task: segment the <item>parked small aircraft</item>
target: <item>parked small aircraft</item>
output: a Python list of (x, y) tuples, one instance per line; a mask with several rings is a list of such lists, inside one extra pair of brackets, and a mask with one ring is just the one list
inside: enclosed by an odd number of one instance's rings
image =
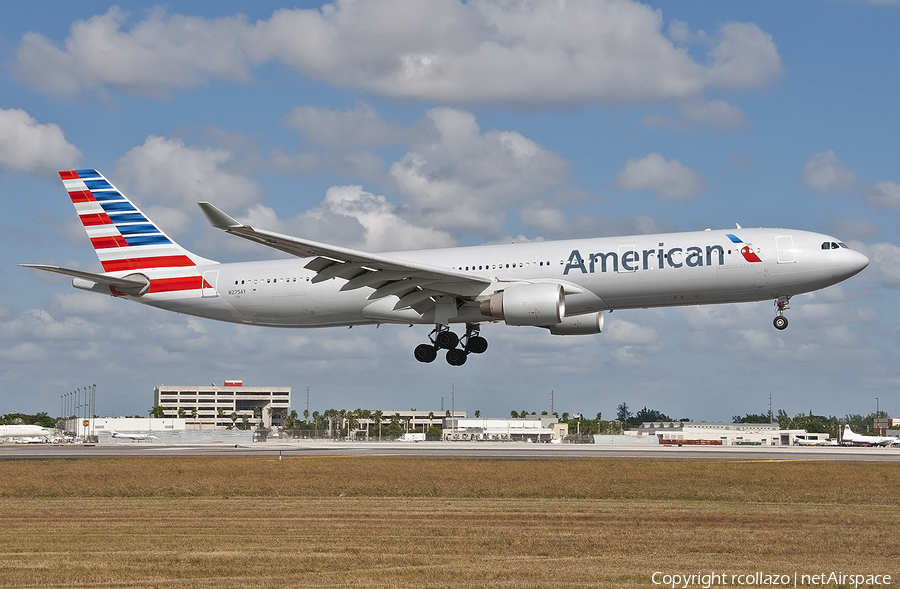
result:
[(811, 439), (801, 438), (797, 436), (792, 434), (792, 441), (794, 445), (805, 446), (837, 446), (838, 442), (831, 438), (823, 440), (819, 439)]
[(843, 443), (853, 445), (880, 446), (900, 445), (900, 439), (888, 436), (871, 436), (854, 433), (848, 424), (844, 426)]
[(116, 438), (129, 439), (133, 441), (143, 441), (147, 440), (158, 439), (157, 437), (150, 434), (142, 433), (121, 433), (114, 430), (110, 430), (110, 434), (112, 438)]

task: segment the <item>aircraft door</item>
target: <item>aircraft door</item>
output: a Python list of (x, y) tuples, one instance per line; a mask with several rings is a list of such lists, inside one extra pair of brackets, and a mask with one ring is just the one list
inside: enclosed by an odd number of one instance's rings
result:
[(776, 236), (777, 264), (794, 263), (795, 261), (795, 252), (792, 235)]
[(202, 281), (202, 289), (201, 293), (202, 298), (214, 298), (218, 297), (217, 286), (217, 280), (219, 272), (217, 269), (203, 272)]

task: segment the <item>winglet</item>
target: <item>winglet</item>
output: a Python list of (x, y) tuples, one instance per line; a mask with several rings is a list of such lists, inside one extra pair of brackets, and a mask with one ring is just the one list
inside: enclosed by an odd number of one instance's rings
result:
[(213, 227), (221, 229), (227, 229), (243, 227), (244, 225), (231, 217), (209, 202), (204, 201), (197, 203), (209, 222)]

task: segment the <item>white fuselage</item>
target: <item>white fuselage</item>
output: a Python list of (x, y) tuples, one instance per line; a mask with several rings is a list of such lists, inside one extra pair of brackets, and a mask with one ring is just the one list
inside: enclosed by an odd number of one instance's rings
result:
[(37, 425), (0, 425), (0, 438), (11, 437), (46, 437), (50, 435), (50, 432), (46, 429)]
[[(452, 269), (489, 278), (492, 282), (480, 292), (471, 292), (472, 285), (460, 284), (460, 296), (470, 300), (486, 296), (517, 282), (553, 282), (565, 285), (565, 313), (567, 317), (608, 310), (756, 301), (796, 295), (833, 285), (861, 271), (869, 260), (826, 235), (796, 230), (764, 229), (738, 229), (481, 246), (384, 253), (390, 258)], [(372, 297), (372, 286), (343, 290), (348, 281), (337, 277), (314, 283), (315, 272), (304, 268), (309, 259), (297, 259), (213, 264), (198, 268), (210, 287), (202, 291), (162, 293), (127, 298), (165, 309), (228, 322), (287, 327), (318, 327), (385, 323), (426, 324), (435, 323), (434, 311), (421, 313), (412, 308), (395, 309), (397, 296)], [(461, 305), (450, 323), (472, 323), (497, 321), (482, 314), (476, 302)]]

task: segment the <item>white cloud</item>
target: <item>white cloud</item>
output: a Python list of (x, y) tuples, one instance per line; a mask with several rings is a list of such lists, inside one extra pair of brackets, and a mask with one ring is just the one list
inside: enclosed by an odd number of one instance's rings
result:
[(853, 242), (851, 247), (866, 255), (870, 261), (869, 265), (862, 275), (863, 279), (874, 281), (882, 286), (891, 287), (900, 287), (900, 247), (890, 243), (877, 243), (869, 245)]
[(401, 216), (398, 207), (388, 202), (385, 197), (369, 193), (358, 186), (334, 186), (328, 189), (321, 204), (291, 219), (281, 220), (273, 209), (260, 204), (250, 207), (245, 215), (238, 216), (242, 222), (264, 229), (298, 235), (314, 240), (372, 251), (422, 249), (438, 247), (452, 247), (456, 243), (449, 234), (437, 230), (416, 226)]
[(0, 171), (10, 170), (47, 175), (51, 175), (62, 169), (73, 169), (82, 153), (73, 145), (67, 142), (60, 127), (54, 124), (40, 124), (26, 112), (19, 109), (0, 109)]
[(363, 103), (358, 103), (354, 108), (340, 111), (309, 106), (301, 106), (296, 108), (284, 119), (287, 126), (300, 131), (312, 142), (332, 147), (381, 146), (402, 142), (409, 138), (411, 131), (385, 123), (375, 110)]
[(316, 226), (324, 225), (333, 228), (340, 219), (355, 220), (355, 225), (361, 227), (362, 231), (338, 236), (331, 232), (331, 238), (340, 237), (342, 243), (348, 244), (370, 251), (418, 249), (436, 247), (450, 247), (455, 245), (453, 238), (445, 232), (414, 225), (400, 216), (397, 207), (388, 202), (384, 196), (378, 196), (363, 190), (361, 186), (333, 186), (326, 191), (326, 196), (320, 207), (296, 219), (292, 224), (303, 223), (313, 218)]
[(615, 178), (615, 183), (620, 189), (628, 191), (639, 190), (649, 190), (660, 193), (668, 200), (689, 200), (706, 190), (706, 186), (701, 177), (696, 173), (676, 160), (667, 161), (663, 156), (657, 153), (652, 153), (642, 158), (629, 160)]
[(805, 183), (815, 191), (822, 193), (850, 189), (855, 184), (856, 176), (854, 172), (841, 164), (833, 150), (814, 154), (804, 165), (803, 170)]
[(710, 51), (707, 57), (711, 63), (709, 70), (710, 82), (729, 89), (748, 88), (764, 88), (782, 73), (781, 61), (771, 36), (752, 23), (727, 22), (722, 26), (719, 43)]
[(340, 85), (363, 89), (385, 96), (460, 104), (475, 101), (507, 105), (540, 106), (601, 102), (681, 100), (702, 95), (708, 88), (742, 89), (763, 87), (782, 74), (781, 60), (771, 36), (749, 23), (725, 23), (716, 35), (703, 39), (711, 44), (704, 60), (696, 61), (662, 32), (662, 12), (625, 0), (574, 0), (564, 3), (512, 3), (499, 0), (474, 0), (469, 2), (417, 0), (336, 1), (319, 9), (278, 9), (269, 19), (251, 23), (242, 16), (214, 19), (166, 14), (159, 10), (127, 29), (125, 13), (118, 9), (73, 24), (62, 48), (38, 32), (24, 34), (17, 52), (18, 71), (35, 85), (50, 92), (73, 94), (113, 87), (152, 95), (214, 79), (245, 80), (254, 65), (278, 59), (301, 73)]
[(248, 204), (257, 201), (261, 195), (259, 188), (252, 180), (231, 171), (232, 156), (229, 152), (213, 149), (189, 147), (179, 140), (149, 136), (142, 145), (131, 149), (116, 163), (115, 180), (131, 187), (147, 201), (157, 203), (164, 203), (193, 211), (199, 201), (209, 201), (226, 209)]
[(45, 359), (48, 355), (45, 349), (32, 342), (22, 342), (8, 345), (8, 347), (0, 346), (0, 359), (10, 362), (16, 363), (40, 361)]
[(247, 78), (250, 64), (246, 55), (245, 38), (249, 25), (242, 16), (214, 20), (178, 15), (169, 15), (160, 10), (153, 11), (146, 20), (136, 24), (128, 31), (122, 31), (127, 15), (115, 5), (104, 14), (72, 23), (69, 36), (62, 49), (42, 35), (32, 32), (24, 34), (16, 55), (20, 73), (41, 89), (58, 94), (74, 94), (113, 86), (128, 91), (154, 95), (163, 94), (169, 89), (189, 86), (215, 79), (241, 80)]
[(565, 181), (568, 173), (567, 165), (559, 156), (544, 149), (519, 133), (511, 131), (490, 131), (482, 133), (473, 115), (461, 111), (441, 108), (429, 111), (427, 116), (431, 129), (429, 141), (417, 144), (390, 168), (390, 174), (414, 215), (420, 219), (419, 224), (444, 230), (498, 237), (503, 224), (504, 208), (528, 200), (540, 191)]
[(682, 104), (679, 109), (679, 115), (677, 119), (671, 119), (659, 114), (650, 115), (644, 118), (643, 124), (650, 127), (671, 128), (679, 130), (690, 130), (699, 124), (708, 125), (717, 132), (724, 132), (745, 127), (749, 124), (747, 119), (740, 109), (720, 100), (708, 102), (690, 100)]
[(659, 336), (654, 328), (643, 326), (627, 320), (616, 319), (610, 322), (608, 327), (605, 331), (612, 344), (621, 345), (642, 345), (647, 346), (659, 344)]
[(867, 187), (864, 191), (863, 198), (868, 205), (873, 207), (880, 208), (900, 209), (900, 186), (896, 183), (888, 181), (883, 181)]
[(869, 240), (879, 234), (879, 229), (872, 219), (863, 218), (853, 219), (845, 217), (836, 217), (828, 226), (830, 232), (846, 241), (850, 239)]
[(67, 316), (58, 319), (49, 311), (38, 307), (27, 311), (7, 322), (0, 325), (0, 334), (5, 341), (10, 342), (28, 339), (59, 340), (71, 341), (76, 340), (89, 339), (98, 335), (98, 328), (81, 317), (73, 316)]
[(521, 219), (530, 226), (540, 231), (558, 234), (565, 233), (571, 226), (563, 213), (558, 209), (543, 205), (532, 205), (522, 210), (520, 214)]

